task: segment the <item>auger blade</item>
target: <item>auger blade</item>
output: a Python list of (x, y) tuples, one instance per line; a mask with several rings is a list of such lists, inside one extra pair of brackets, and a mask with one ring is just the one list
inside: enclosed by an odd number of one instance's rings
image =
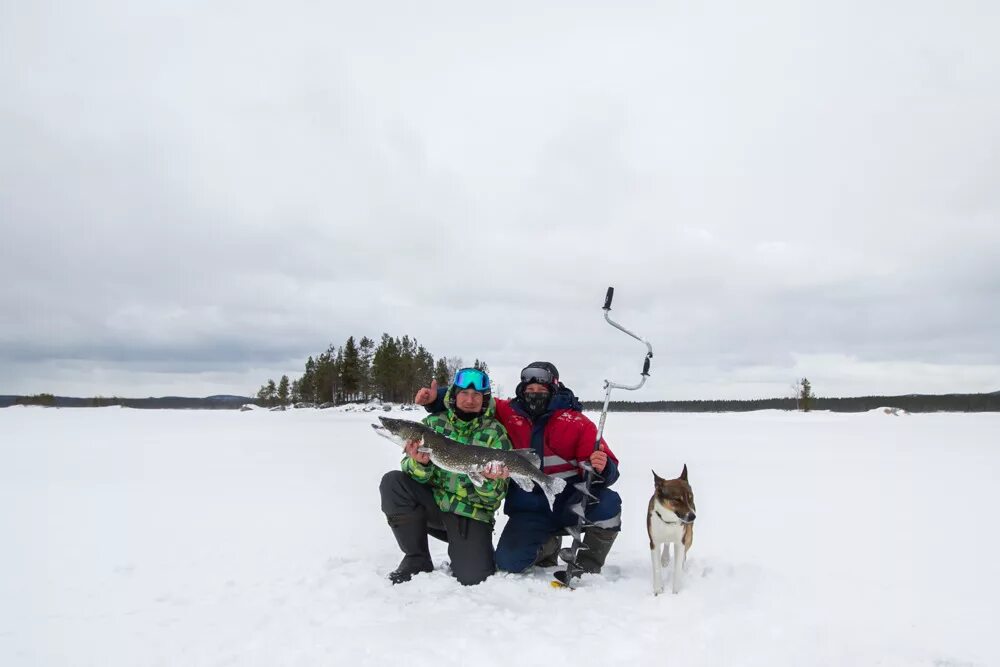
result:
[(583, 572), (583, 568), (574, 562), (567, 562), (566, 567), (564, 571), (574, 577), (579, 577)]
[(585, 516), (586, 509), (583, 503), (579, 503), (570, 506), (569, 508), (571, 511), (582, 519), (584, 520)]
[(579, 576), (580, 572), (573, 573), (568, 567), (567, 570), (559, 571), (555, 572), (554, 575), (555, 579), (563, 586), (572, 590), (574, 589), (573, 583), (573, 579)]
[(580, 482), (573, 485), (576, 489), (580, 491), (584, 496), (590, 499), (595, 502), (598, 501), (598, 498), (590, 492), (589, 485), (584, 482)]
[(565, 531), (573, 538), (574, 542), (581, 543), (583, 539), (583, 535), (582, 531), (579, 527), (575, 526), (565, 527)]
[[(573, 549), (569, 548), (564, 548), (559, 551), (558, 555), (559, 559), (566, 563), (576, 565), (576, 560), (579, 553), (573, 553)], [(589, 547), (582, 545), (578, 545), (577, 552), (585, 551), (590, 549)]]
[(581, 506), (571, 506), (570, 508), (572, 512), (578, 516), (578, 522), (577, 529), (584, 529), (595, 525), (585, 517), (585, 509)]

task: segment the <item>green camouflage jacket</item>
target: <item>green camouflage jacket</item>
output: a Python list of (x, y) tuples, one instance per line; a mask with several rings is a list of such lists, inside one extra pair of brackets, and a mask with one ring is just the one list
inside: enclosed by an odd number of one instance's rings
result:
[[(478, 488), (470, 481), (467, 475), (449, 472), (431, 463), (424, 465), (407, 456), (402, 459), (401, 469), (418, 482), (430, 485), (436, 502), (441, 510), (492, 524), (494, 520), (494, 515), (507, 491), (508, 480), (487, 480)], [(468, 422), (458, 419), (451, 408), (444, 412), (427, 416), (422, 422), (435, 431), (455, 440), (469, 445), (508, 450), (512, 447), (504, 428), (495, 417), (495, 400), (491, 397), (487, 408), (482, 415)], [(449, 404), (450, 391), (445, 397), (445, 405)]]

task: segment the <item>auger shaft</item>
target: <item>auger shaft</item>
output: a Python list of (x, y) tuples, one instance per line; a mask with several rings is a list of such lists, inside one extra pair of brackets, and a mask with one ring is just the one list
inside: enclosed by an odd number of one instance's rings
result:
[[(577, 526), (565, 529), (573, 538), (566, 564), (566, 569), (555, 573), (556, 578), (565, 586), (573, 589), (573, 580), (581, 575), (584, 571), (577, 563), (577, 553), (588, 548), (583, 543), (583, 531), (592, 524), (586, 520), (586, 509), (588, 504), (597, 503), (597, 498), (591, 491), (593, 483), (603, 479), (587, 460), (579, 465), (585, 470), (584, 481), (574, 485), (581, 493), (580, 501), (568, 509), (579, 517)], [(645, 344), (647, 353), (644, 359), (640, 383), (633, 385), (627, 385), (604, 380), (605, 397), (594, 446), (594, 451), (598, 450), (603, 437), (603, 433), (609, 408), (612, 389), (637, 390), (644, 385), (649, 375), (650, 361), (653, 355), (650, 343), (612, 320), (609, 315), (615, 288), (609, 287), (606, 294), (605, 303), (603, 307), (605, 320), (614, 327)]]

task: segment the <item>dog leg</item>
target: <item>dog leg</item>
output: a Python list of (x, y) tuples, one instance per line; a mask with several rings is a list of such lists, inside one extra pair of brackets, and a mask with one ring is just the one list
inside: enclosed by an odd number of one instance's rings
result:
[(683, 544), (685, 551), (685, 562), (683, 565), (686, 569), (686, 558), (692, 547), (693, 541), (693, 524), (686, 524), (683, 536)]
[(654, 545), (650, 551), (651, 559), (653, 582), (653, 590), (654, 596), (658, 595), (663, 592), (664, 588), (662, 577), (659, 553), (658, 553), (660, 545)]
[(661, 567), (665, 568), (668, 566), (670, 559), (670, 543), (666, 541), (663, 545), (663, 549), (662, 554), (660, 561)]
[(679, 592), (680, 582), (684, 563), (686, 556), (686, 550), (682, 542), (676, 542), (674, 545), (674, 564), (672, 586), (672, 592), (675, 594)]

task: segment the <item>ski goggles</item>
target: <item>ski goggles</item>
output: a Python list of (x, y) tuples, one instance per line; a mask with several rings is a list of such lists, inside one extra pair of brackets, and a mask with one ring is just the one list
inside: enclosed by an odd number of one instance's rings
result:
[(454, 380), (452, 384), (460, 389), (467, 389), (471, 388), (480, 392), (486, 392), (490, 390), (490, 381), (488, 375), (480, 370), (475, 368), (464, 368), (457, 371)]
[(526, 367), (521, 372), (521, 381), (528, 383), (536, 383), (550, 385), (557, 383), (557, 379), (550, 370), (538, 367)]

